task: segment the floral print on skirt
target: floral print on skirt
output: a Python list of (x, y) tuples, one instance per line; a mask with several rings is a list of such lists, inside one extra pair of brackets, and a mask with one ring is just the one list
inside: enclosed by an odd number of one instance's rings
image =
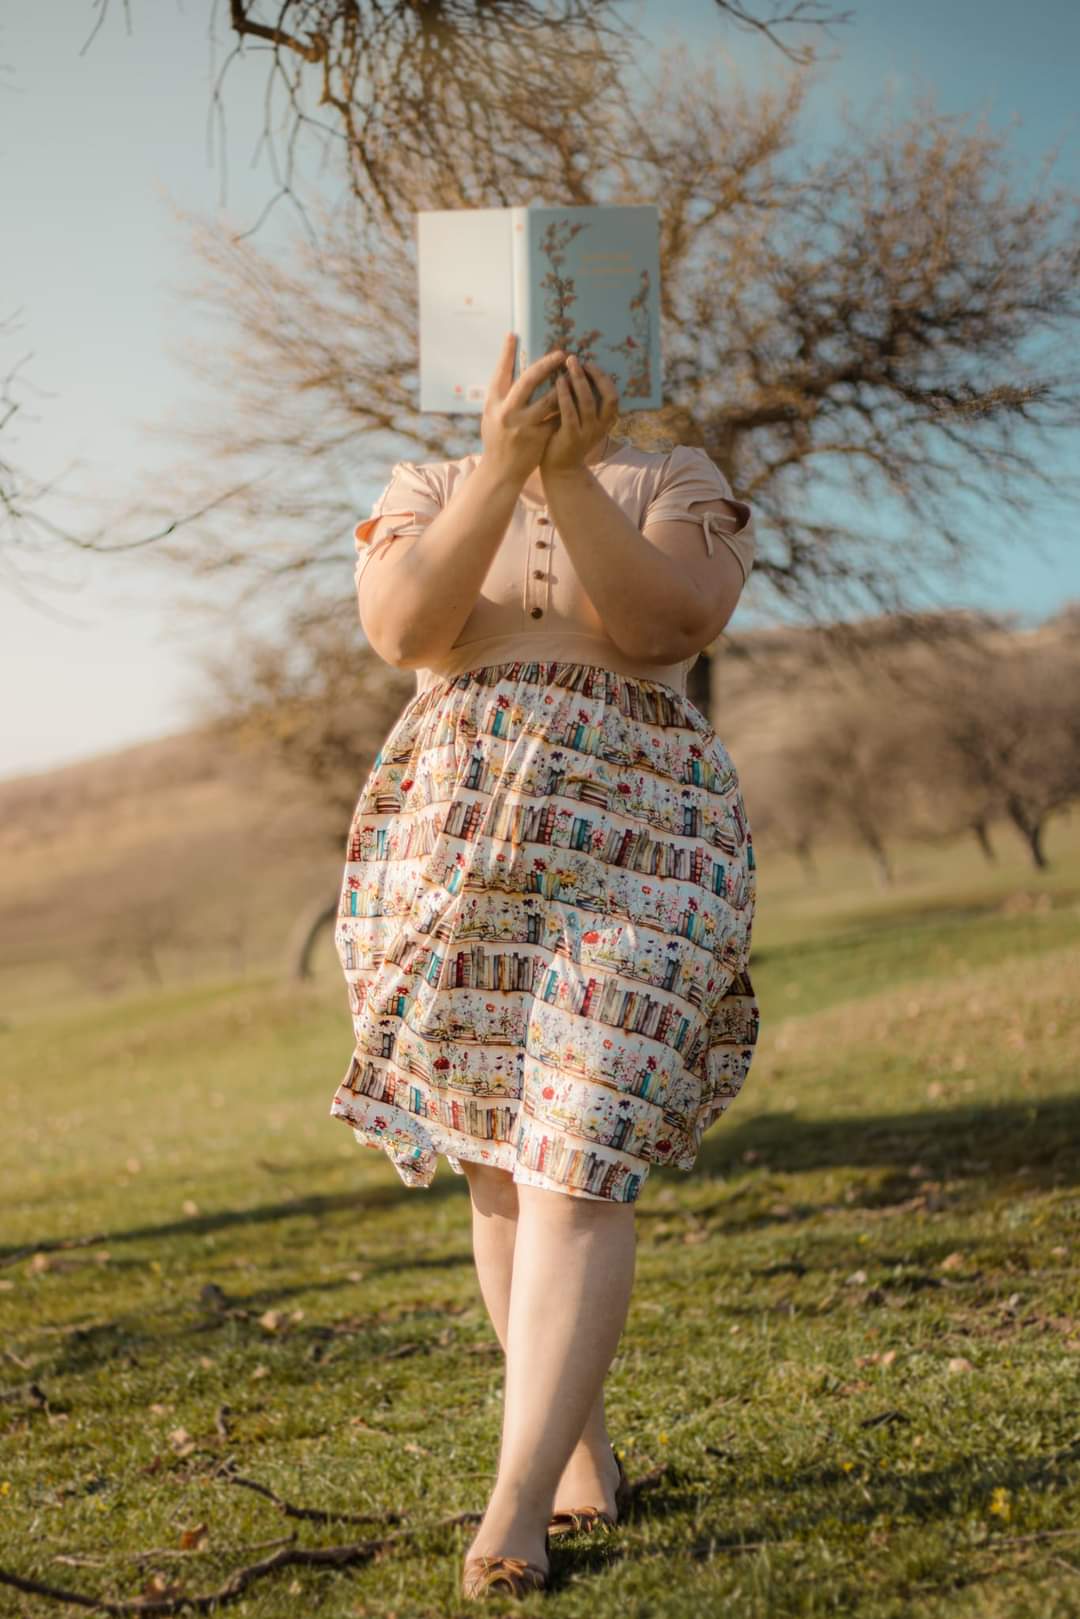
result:
[(407, 1186), (430, 1185), (441, 1152), (459, 1174), (464, 1159), (501, 1167), (517, 1181), (587, 1198), (635, 1202), (653, 1164), (692, 1169), (703, 1133), (740, 1092), (758, 1039), (759, 1010), (748, 969), (755, 896), (755, 867), (751, 833), (733, 761), (699, 710), (671, 687), (576, 663), (516, 663), (471, 671), (431, 687), (411, 701), (385, 743), (357, 802), (350, 830), (334, 940), (349, 992), (356, 1048), (329, 1110), (352, 1127), (359, 1142), (384, 1149)]

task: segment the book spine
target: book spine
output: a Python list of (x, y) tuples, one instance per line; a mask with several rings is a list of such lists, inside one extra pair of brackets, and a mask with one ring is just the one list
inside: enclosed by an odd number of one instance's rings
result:
[(518, 338), (517, 361), (514, 376), (514, 381), (531, 362), (532, 356), (527, 352), (529, 342), (527, 320), (529, 305), (528, 274), (529, 256), (528, 227), (528, 208), (514, 205), (511, 209), (511, 292), (512, 328)]

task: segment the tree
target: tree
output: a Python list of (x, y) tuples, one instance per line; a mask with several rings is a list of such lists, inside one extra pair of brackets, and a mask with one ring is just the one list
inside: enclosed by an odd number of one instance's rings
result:
[[(285, 197), (308, 223), (294, 164), (304, 136), (315, 138), (347, 180), (364, 224), (395, 233), (402, 243), (409, 233), (412, 185), (434, 183), (459, 202), (481, 190), (497, 196), (504, 179), (495, 156), (511, 140), (523, 155), (529, 142), (552, 140), (565, 184), (571, 188), (584, 151), (604, 149), (606, 99), (595, 92), (602, 80), (607, 102), (616, 97), (641, 37), (620, 12), (617, 0), (566, 0), (561, 17), (539, 0), (400, 0), (378, 5), (350, 0), (229, 0), (227, 25), (234, 44), (214, 78), (210, 107), (223, 142), (226, 134), (226, 86), (230, 67), (244, 51), (261, 50), (268, 59), (264, 143), (278, 186), (253, 229)], [(130, 519), (142, 527), (138, 506), (95, 531), (76, 531), (51, 516), (49, 499), (60, 480), (31, 478), (10, 455), (0, 454), (0, 558), (11, 586), (28, 595), (34, 565), (54, 547), (113, 552), (152, 546), (232, 499), (234, 488), (218, 488), (207, 505), (185, 513), (166, 511), (161, 530), (118, 541)], [(713, 0), (721, 19), (761, 35), (792, 61), (811, 64), (817, 57), (816, 39), (853, 16), (820, 0), (792, 0), (786, 8), (763, 0)], [(0, 379), (0, 433), (10, 434), (21, 405), (14, 390), (25, 356)], [(90, 0), (96, 16), (81, 51), (88, 52), (114, 10), (120, 10), (129, 33), (134, 25), (132, 1)], [(277, 96), (286, 98), (285, 140), (278, 150)], [(544, 108), (544, 122), (533, 127), (529, 109)], [(0, 74), (14, 74), (17, 64), (0, 60)], [(11, 323), (0, 320), (0, 338)]]
[(830, 839), (854, 840), (869, 851), (882, 885), (894, 880), (888, 845), (896, 838), (942, 843), (972, 834), (987, 860), (995, 859), (989, 828), (1004, 817), (1019, 831), (1037, 869), (1047, 868), (1042, 834), (1050, 817), (1080, 798), (1080, 719), (1073, 694), (1080, 688), (1080, 642), (1068, 609), (1032, 631), (1019, 631), (1006, 615), (943, 614), (937, 624), (886, 617), (851, 627), (839, 655), (830, 631), (753, 632), (731, 639), (718, 662), (717, 680), (739, 724), (732, 737), (755, 836), (797, 855), (809, 880), (814, 878), (813, 847)]
[[(938, 616), (919, 611), (927, 571), (977, 555), (982, 536), (1027, 513), (1031, 489), (1075, 490), (1050, 463), (1056, 441), (1080, 420), (1078, 376), (1057, 358), (1080, 310), (1080, 229), (1075, 198), (1040, 179), (1027, 193), (1014, 184), (1003, 139), (922, 106), (875, 132), (849, 127), (845, 143), (817, 158), (805, 157), (798, 123), (810, 78), (799, 68), (780, 91), (752, 96), (674, 50), (663, 53), (655, 80), (640, 91), (618, 81), (600, 43), (569, 61), (575, 111), (562, 120), (548, 98), (531, 96), (530, 40), (517, 41), (518, 76), (488, 84), (484, 128), (426, 113), (455, 164), (423, 166), (407, 139), (382, 151), (386, 194), (399, 228), (374, 231), (324, 209), (290, 261), (273, 261), (247, 236), (191, 225), (208, 276), (192, 294), (231, 337), (201, 360), (201, 375), (226, 409), (181, 434), (195, 451), (163, 507), (213, 507), (206, 519), (156, 551), (192, 574), (256, 593), (275, 583), (312, 614), (354, 613), (339, 543), (358, 515), (345, 490), (361, 471), (378, 480), (393, 457), (451, 458), (476, 448), (475, 418), (421, 416), (415, 408), (415, 289), (411, 246), (414, 209), (562, 199), (571, 204), (661, 198), (666, 400), (656, 414), (627, 412), (615, 428), (648, 447), (701, 443), (759, 511), (763, 543), (751, 588), (758, 600), (830, 629), (832, 651), (852, 653), (860, 618), (903, 619), (908, 634), (938, 634)], [(223, 507), (212, 506), (224, 483), (241, 488)], [(893, 517), (893, 532), (873, 533), (871, 516)], [(840, 495), (861, 515), (840, 520)], [(541, 29), (535, 50), (544, 61), (549, 42)], [(234, 618), (251, 597), (221, 607)]]
[[(340, 823), (347, 820), (379, 746), (415, 687), (412, 677), (387, 668), (371, 650), (357, 647), (341, 618), (309, 617), (300, 609), (292, 614), (284, 634), (262, 635), (246, 632), (224, 652), (205, 653), (201, 659), (208, 678), (203, 717), (224, 747), (247, 751), (264, 763), (283, 765), (318, 798), (328, 839), (341, 843)], [(318, 895), (297, 920), (287, 954), (291, 976), (300, 980), (309, 976), (314, 945), (323, 928), (336, 916), (338, 895)]]
[(1075, 697), (1080, 688), (1080, 653), (1075, 647), (1042, 644), (1040, 638), (1023, 637), (978, 672), (958, 671), (942, 696), (938, 722), (953, 755), (953, 772), (970, 794), (1000, 808), (1021, 836), (1038, 871), (1049, 864), (1042, 842), (1048, 817), (1080, 797), (1080, 708)]
[[(582, 155), (607, 143), (603, 104), (618, 95), (643, 40), (614, 0), (564, 0), (560, 16), (539, 0), (431, 0), (375, 6), (355, 0), (230, 0), (229, 25), (236, 43), (219, 76), (214, 105), (222, 110), (224, 83), (231, 60), (252, 43), (269, 54), (267, 140), (280, 181), (276, 198), (295, 195), (293, 158), (302, 134), (317, 134), (361, 205), (365, 217), (405, 235), (409, 224), (399, 205), (402, 169), (462, 201), (482, 189), (497, 197), (503, 179), (496, 156), (514, 142), (522, 146), (539, 132), (528, 110), (541, 108), (546, 141), (553, 131), (570, 190)], [(819, 0), (795, 0), (786, 8), (759, 0), (713, 0), (719, 19), (760, 35), (795, 63), (815, 62), (818, 40), (852, 17)], [(581, 97), (578, 67), (603, 67), (603, 97), (592, 101)], [(284, 99), (287, 136), (281, 161), (274, 140), (275, 95)]]
[[(979, 550), (979, 536), (1027, 514), (1032, 489), (1075, 490), (1050, 463), (1055, 436), (1080, 423), (1076, 369), (1024, 356), (1080, 315), (1080, 225), (1074, 200), (1059, 190), (1013, 195), (999, 136), (966, 132), (929, 108), (810, 162), (798, 154), (798, 117), (807, 81), (797, 73), (779, 96), (720, 92), (711, 69), (695, 69), (675, 50), (645, 105), (624, 94), (605, 105), (612, 132), (601, 155), (570, 186), (556, 132), (544, 124), (541, 145), (492, 153), (500, 185), (473, 191), (469, 204), (563, 194), (569, 203), (661, 197), (667, 401), (657, 414), (626, 412), (615, 428), (646, 445), (701, 443), (759, 511), (764, 541), (755, 572), (758, 596), (814, 622), (913, 610), (931, 566), (956, 566)], [(360, 453), (373, 478), (386, 467), (389, 442), (420, 460), (456, 456), (476, 448), (475, 418), (423, 416), (415, 408), (415, 287), (410, 251), (394, 236), (357, 237), (340, 217), (322, 220), (318, 246), (302, 245), (291, 264), (273, 263), (254, 244), (192, 222), (194, 241), (210, 272), (194, 298), (233, 327), (235, 341), (208, 356), (201, 374), (228, 404), (228, 418), (187, 435), (199, 454), (191, 504), (204, 505), (222, 477), (273, 464), (275, 476), (251, 483), (227, 508), (244, 529), (237, 541), (217, 522), (199, 524), (199, 545), (177, 551), (185, 568), (295, 577), (335, 566), (334, 541), (355, 515), (341, 497), (344, 466)], [(402, 171), (401, 192), (422, 206), (458, 206), (464, 199)], [(895, 534), (873, 533), (869, 514), (892, 506)], [(853, 497), (866, 519), (840, 521), (838, 496)], [(267, 567), (267, 535), (281, 536), (272, 570)], [(588, 98), (607, 95), (600, 70)]]

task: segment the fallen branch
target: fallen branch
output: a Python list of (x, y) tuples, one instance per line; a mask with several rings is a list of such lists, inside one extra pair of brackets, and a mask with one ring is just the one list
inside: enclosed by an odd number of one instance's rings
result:
[(641, 1476), (636, 1480), (630, 1482), (630, 1500), (636, 1500), (639, 1495), (658, 1487), (671, 1471), (670, 1465), (664, 1464)]
[[(419, 1534), (479, 1522), (482, 1514), (466, 1511), (429, 1523), (409, 1526), (378, 1538), (327, 1547), (306, 1548), (294, 1544), (293, 1538), (281, 1545), (268, 1557), (235, 1570), (217, 1590), (198, 1595), (184, 1592), (176, 1582), (165, 1592), (124, 1599), (96, 1597), (30, 1579), (0, 1567), (0, 1583), (21, 1591), (117, 1615), (168, 1615), (187, 1610), (204, 1613), (238, 1598), (255, 1582), (284, 1568), (297, 1566), (343, 1568), (365, 1563)], [(228, 1458), (216, 1467), (212, 1476), (254, 1491), (272, 1502), (286, 1516), (317, 1522), (402, 1522), (406, 1515), (396, 1512), (356, 1515), (297, 1506), (258, 1481), (238, 1475)], [(657, 1486), (670, 1469), (663, 1465), (630, 1484), (631, 1498)]]
[[(230, 1459), (225, 1459), (213, 1475), (225, 1481), (253, 1491), (268, 1500), (277, 1507), (283, 1516), (311, 1522), (360, 1524), (365, 1523), (397, 1524), (407, 1521), (407, 1515), (392, 1509), (384, 1512), (354, 1513), (298, 1506), (280, 1496), (267, 1485), (236, 1473)], [(480, 1514), (464, 1514), (451, 1521), (464, 1522), (479, 1519)]]
[(344, 1568), (369, 1561), (400, 1536), (390, 1536), (383, 1539), (322, 1548), (304, 1548), (293, 1545), (283, 1547), (262, 1561), (236, 1569), (217, 1590), (199, 1595), (176, 1591), (164, 1596), (143, 1596), (126, 1599), (111, 1599), (56, 1587), (0, 1569), (0, 1582), (27, 1593), (43, 1596), (116, 1615), (165, 1615), (187, 1610), (206, 1612), (238, 1598), (256, 1581), (289, 1566), (314, 1566)]
[(197, 1595), (172, 1588), (168, 1594), (119, 1599), (92, 1596), (29, 1579), (0, 1568), (0, 1583), (30, 1594), (42, 1596), (115, 1615), (168, 1615), (186, 1610), (205, 1612), (237, 1599), (255, 1582), (290, 1566), (344, 1568), (368, 1562), (400, 1542), (421, 1533), (479, 1519), (480, 1514), (460, 1514), (426, 1525), (422, 1525), (380, 1538), (327, 1547), (305, 1548), (289, 1543), (263, 1560), (237, 1569), (214, 1591)]
[(17, 1402), (35, 1410), (49, 1411), (49, 1399), (38, 1383), (31, 1381), (24, 1384), (11, 1387), (0, 1391), (0, 1403)]
[[(129, 1559), (136, 1563), (153, 1562), (169, 1558), (187, 1559), (212, 1555), (226, 1555), (222, 1548), (204, 1545), (197, 1547), (164, 1547), (152, 1548), (127, 1554)], [(109, 1557), (101, 1555), (71, 1554), (59, 1553), (52, 1557), (51, 1562), (74, 1567), (101, 1567), (108, 1565)], [(295, 1539), (295, 1532), (288, 1535), (229, 1549), (229, 1554), (234, 1555), (287, 1545)]]
[(0, 1268), (14, 1264), (25, 1258), (31, 1257), (37, 1253), (56, 1252), (89, 1246), (92, 1244), (106, 1242), (108, 1238), (108, 1233), (100, 1233), (90, 1236), (54, 1239), (36, 1243), (28, 1247), (16, 1250), (6, 1255), (0, 1255)]

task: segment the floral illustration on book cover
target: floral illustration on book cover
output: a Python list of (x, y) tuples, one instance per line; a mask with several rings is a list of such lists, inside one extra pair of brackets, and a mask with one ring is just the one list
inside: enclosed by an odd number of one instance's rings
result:
[(580, 231), (589, 228), (584, 222), (572, 222), (564, 219), (552, 221), (543, 233), (539, 248), (551, 268), (539, 284), (548, 291), (544, 305), (546, 326), (545, 353), (557, 347), (576, 353), (581, 360), (600, 364), (593, 347), (604, 337), (608, 351), (622, 355), (626, 363), (626, 374), (621, 393), (627, 397), (647, 397), (651, 391), (651, 338), (649, 308), (650, 277), (647, 269), (642, 269), (638, 289), (628, 304), (628, 314), (631, 328), (616, 342), (614, 332), (603, 333), (595, 328), (577, 334), (571, 306), (578, 300), (574, 276), (563, 275), (567, 247)]

